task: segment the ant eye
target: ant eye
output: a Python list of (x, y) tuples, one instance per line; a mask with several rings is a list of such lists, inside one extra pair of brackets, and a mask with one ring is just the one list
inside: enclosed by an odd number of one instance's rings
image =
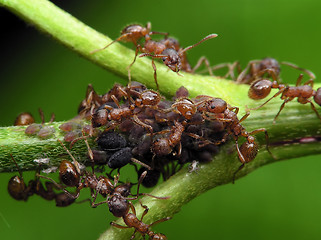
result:
[(166, 61), (166, 57), (164, 57), (163, 56), (162, 61)]

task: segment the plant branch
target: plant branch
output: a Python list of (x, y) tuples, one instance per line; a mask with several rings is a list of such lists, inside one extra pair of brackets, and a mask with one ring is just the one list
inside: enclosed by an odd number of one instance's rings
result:
[[(93, 54), (89, 52), (104, 46), (112, 40), (92, 29), (46, 0), (0, 0), (0, 4), (35, 26), (72, 50), (94, 63), (127, 79), (127, 67), (133, 60), (134, 52), (118, 43), (113, 44), (105, 50)], [(253, 111), (244, 124), (248, 131), (263, 127), (267, 129), (270, 137), (271, 150), (278, 160), (273, 160), (263, 147), (255, 160), (247, 165), (236, 177), (241, 177), (266, 164), (296, 157), (321, 153), (319, 138), (321, 130), (320, 121), (309, 106), (292, 102), (287, 104), (277, 120), (277, 124), (273, 125), (272, 121), (281, 104), (281, 100), (275, 99), (260, 110)], [(170, 216), (179, 211), (182, 206), (192, 199), (211, 188), (231, 182), (233, 174), (239, 166), (234, 144), (230, 143), (222, 147), (220, 152), (211, 163), (203, 164), (198, 174), (188, 174), (185, 169), (176, 174), (167, 181), (158, 186), (152, 193), (157, 196), (171, 196), (170, 200), (157, 200), (149, 198), (143, 198), (143, 202), (151, 209), (144, 219), (149, 223), (164, 217)], [(182, 77), (168, 70), (166, 66), (156, 62), (158, 80), (161, 92), (168, 96), (173, 95), (178, 87), (183, 85), (189, 90), (191, 97), (201, 94), (219, 97), (227, 101), (230, 105), (240, 107), (242, 115), (246, 105), (250, 107), (258, 106), (263, 101), (254, 101), (249, 99), (247, 95), (248, 85), (238, 85), (231, 81), (215, 77), (188, 74), (184, 73)], [(55, 139), (43, 140), (26, 138), (23, 134), (24, 127), (10, 127), (8, 128), (0, 128), (0, 171), (7, 171), (13, 168), (9, 163), (9, 152), (31, 162), (44, 150), (53, 158), (57, 159), (57, 165), (61, 155), (66, 153)], [(143, 83), (150, 87), (155, 87), (150, 58), (139, 58), (131, 69), (132, 79)], [(112, 228), (101, 236), (101, 239), (128, 239), (132, 230), (125, 231)], [(84, 157), (87, 150), (83, 147), (76, 151)], [(258, 136), (258, 141), (263, 145), (265, 144), (263, 136)], [(26, 169), (35, 167), (22, 162)], [(142, 212), (140, 207), (136, 205), (138, 213)], [(310, 139), (310, 142), (304, 143), (303, 139)], [(54, 123), (53, 126), (57, 127), (61, 123)], [(58, 132), (56, 138), (62, 137)], [(315, 86), (320, 87), (320, 83)]]

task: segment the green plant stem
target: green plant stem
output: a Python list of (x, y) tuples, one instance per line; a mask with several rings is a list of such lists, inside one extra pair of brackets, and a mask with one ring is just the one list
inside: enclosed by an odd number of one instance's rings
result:
[[(39, 29), (90, 61), (127, 79), (127, 67), (133, 60), (134, 52), (118, 43), (113, 44), (105, 50), (93, 54), (89, 52), (104, 46), (112, 40), (97, 32), (46, 0), (0, 0), (0, 5), (2, 5)], [(236, 177), (241, 177), (266, 164), (296, 157), (319, 154), (321, 150), (319, 142), (302, 143), (299, 139), (316, 136), (321, 137), (320, 121), (308, 105), (302, 105), (294, 102), (288, 103), (277, 120), (277, 124), (273, 125), (272, 121), (281, 104), (281, 100), (275, 99), (258, 111), (252, 111), (248, 119), (243, 122), (248, 131), (263, 127), (267, 129), (270, 137), (271, 150), (278, 160), (273, 159), (264, 149), (264, 134), (258, 134), (258, 140), (263, 146), (255, 160), (248, 164)], [(201, 165), (200, 174), (188, 173), (184, 169), (159, 186), (151, 193), (157, 196), (172, 196), (167, 200), (157, 200), (150, 198), (143, 198), (143, 203), (147, 205), (150, 209), (144, 220), (149, 223), (164, 217), (170, 216), (179, 211), (182, 206), (192, 199), (211, 188), (231, 182), (233, 174), (239, 166), (234, 144), (230, 143), (221, 148), (220, 152), (211, 163)], [(245, 106), (254, 107), (261, 103), (250, 100), (247, 96), (248, 85), (238, 85), (231, 81), (214, 77), (183, 73), (183, 77), (171, 72), (162, 64), (156, 62), (158, 81), (161, 92), (167, 96), (173, 95), (178, 87), (183, 85), (189, 90), (191, 97), (201, 94), (224, 98), (231, 106), (239, 106), (241, 110), (240, 115), (244, 112)], [(33, 159), (39, 158), (38, 149), (45, 148), (50, 152), (55, 152), (49, 157), (59, 156), (67, 153), (61, 148), (56, 148), (59, 144), (55, 141), (34, 139), (30, 142), (24, 139), (22, 128), (12, 127), (0, 129), (0, 169), (7, 171), (13, 166), (8, 167), (9, 151), (13, 154), (19, 154), (31, 163)], [(132, 79), (143, 83), (150, 87), (155, 87), (150, 58), (138, 58), (131, 70)], [(133, 230), (123, 231), (115, 228), (110, 228), (100, 239), (128, 239)], [(87, 150), (83, 148), (78, 151), (83, 157)], [(22, 162), (21, 167), (34, 168)], [(136, 208), (140, 215), (142, 211), (137, 203)], [(315, 86), (320, 87), (320, 83)]]

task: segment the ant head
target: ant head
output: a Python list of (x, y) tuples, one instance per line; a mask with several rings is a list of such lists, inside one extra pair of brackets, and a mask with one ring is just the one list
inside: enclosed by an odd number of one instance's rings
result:
[(268, 69), (272, 69), (274, 70), (276, 75), (279, 75), (280, 73), (280, 66), (279, 62), (275, 59), (273, 58), (267, 57), (263, 59), (262, 60), (259, 64), (259, 69), (261, 70)]
[(314, 100), (317, 104), (321, 106), (321, 88), (318, 88), (315, 95), (314, 96)]
[(179, 55), (177, 51), (176, 50), (171, 48), (167, 48), (160, 54), (162, 55), (166, 55), (166, 57), (162, 57), (162, 59), (165, 65), (168, 66), (171, 70), (175, 72), (179, 72), (181, 68), (181, 60)]
[(69, 194), (68, 194), (64, 192), (57, 194), (55, 198), (56, 202), (56, 206), (59, 207), (64, 207), (68, 206), (73, 203), (74, 203), (76, 199)]
[(266, 79), (261, 79), (257, 80), (252, 83), (248, 92), (248, 96), (252, 99), (262, 99), (269, 95), (270, 91), (271, 93), (271, 88), (273, 83), (270, 80)]
[(130, 190), (132, 186), (132, 184), (130, 183), (126, 183), (121, 185), (120, 185), (115, 188), (114, 192), (116, 193), (116, 192), (120, 194), (121, 196), (126, 197), (130, 195), (131, 194)]
[(211, 112), (212, 113), (222, 113), (226, 110), (227, 106), (227, 103), (223, 100), (219, 98), (212, 98), (212, 99), (208, 101), (206, 105), (207, 111)]
[(108, 201), (109, 210), (113, 215), (117, 217), (121, 217), (125, 215), (129, 210), (129, 206), (128, 202), (124, 197), (119, 194), (115, 194), (111, 196), (111, 197)]

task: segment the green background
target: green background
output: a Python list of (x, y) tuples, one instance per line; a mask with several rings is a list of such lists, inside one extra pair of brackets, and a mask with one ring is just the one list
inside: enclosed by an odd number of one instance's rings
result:
[[(210, 33), (218, 33), (219, 37), (209, 41), (188, 52), (189, 61), (194, 65), (199, 57), (205, 55), (214, 64), (239, 60), (244, 67), (249, 60), (270, 56), (282, 61), (289, 61), (312, 70), (317, 76), (321, 76), (321, 26), (321, 2), (316, 0), (259, 0), (170, 1), (166, 0), (160, 1), (113, 1), (71, 1), (63, 7), (70, 13), (92, 27), (114, 38), (118, 37), (121, 29), (128, 24), (152, 22), (152, 30), (168, 32), (179, 40), (182, 46), (191, 45)], [(171, 239), (321, 239), (321, 233), (321, 173), (320, 156), (312, 156), (265, 166), (233, 184), (229, 184), (208, 192), (189, 203), (170, 221), (158, 225), (155, 229), (164, 233)], [(17, 114), (23, 111), (29, 111), (40, 121), (37, 111), (39, 107), (43, 109), (48, 120), (51, 112), (55, 112), (57, 120), (71, 119), (76, 113), (77, 106), (84, 97), (87, 84), (91, 82), (99, 93), (104, 93), (116, 82), (126, 83), (125, 81), (85, 60), (34, 29), (29, 25), (24, 25), (24, 30), (1, 47), (2, 51), (0, 71), (1, 91), (0, 97), (1, 109), (0, 126), (8, 126), (12, 124)], [(0, 239), (96, 239), (109, 225), (113, 218), (105, 205), (92, 210), (87, 204), (75, 204), (67, 208), (56, 208), (53, 202), (47, 202), (35, 196), (24, 202), (19, 202), (10, 198), (6, 190), (7, 183), (13, 173), (0, 175)], [(283, 82), (295, 83), (297, 72), (284, 66), (282, 73)], [(33, 173), (24, 174), (26, 180), (33, 178)], [(10, 38), (10, 30), (0, 38)], [(2, 22), (0, 26), (10, 26), (10, 22)]]

